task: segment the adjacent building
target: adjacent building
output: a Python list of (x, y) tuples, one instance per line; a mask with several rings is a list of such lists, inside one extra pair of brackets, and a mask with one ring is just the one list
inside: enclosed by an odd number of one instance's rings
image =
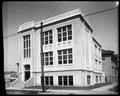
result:
[(19, 79), (14, 82), (13, 85), (14, 87), (18, 82), (20, 86), (21, 85), (28, 86), (32, 86), (41, 85), (41, 46), (40, 36), (41, 28), (41, 22), (43, 22), (43, 26), (42, 41), (43, 47), (44, 69), (45, 81), (45, 85), (56, 86), (88, 86), (104, 82), (104, 74), (102, 71), (102, 59), (101, 55), (102, 47), (96, 40), (92, 35), (93, 31), (91, 27), (84, 18), (83, 19), (82, 12), (78, 9), (53, 17), (49, 18), (48, 19), (36, 22), (33, 21), (25, 23), (19, 26), (19, 31), (18, 29), (19, 37), (19, 59), (20, 57), (19, 64)]
[(102, 67), (103, 71), (105, 74), (105, 81), (107, 82), (108, 81), (113, 82), (117, 82), (118, 80), (118, 69), (119, 65), (117, 64), (119, 64), (117, 58), (118, 60), (118, 55), (114, 54), (114, 51), (106, 50), (102, 50), (102, 57), (103, 63)]

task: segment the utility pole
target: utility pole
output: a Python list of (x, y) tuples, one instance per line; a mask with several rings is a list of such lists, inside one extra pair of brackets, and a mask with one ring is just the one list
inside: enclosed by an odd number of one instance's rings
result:
[(42, 91), (45, 92), (44, 83), (44, 65), (43, 52), (43, 39), (42, 41), (43, 35), (43, 22), (41, 22), (41, 29), (40, 36), (41, 46), (40, 44), (41, 50), (41, 79)]

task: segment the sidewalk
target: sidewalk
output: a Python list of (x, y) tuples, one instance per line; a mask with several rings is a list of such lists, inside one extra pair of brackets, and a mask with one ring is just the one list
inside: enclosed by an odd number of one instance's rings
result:
[(49, 89), (45, 92), (43, 93), (41, 89), (31, 89), (33, 88), (29, 89), (20, 89), (16, 87), (7, 88), (7, 90), (11, 91), (10, 90), (16, 91), (15, 90), (19, 92), (17, 93), (21, 93), (18, 91), (23, 91), (21, 92), (25, 91), (29, 93), (29, 90), (31, 94), (32, 92), (36, 94), (119, 94), (116, 92), (111, 91), (108, 89), (112, 88), (118, 84), (114, 83), (116, 84), (112, 84), (97, 88), (89, 90), (85, 90), (75, 89), (77, 90), (73, 89), (75, 90), (68, 89), (70, 90), (66, 89), (68, 90), (64, 89), (66, 90), (61, 89), (63, 90), (59, 89)]

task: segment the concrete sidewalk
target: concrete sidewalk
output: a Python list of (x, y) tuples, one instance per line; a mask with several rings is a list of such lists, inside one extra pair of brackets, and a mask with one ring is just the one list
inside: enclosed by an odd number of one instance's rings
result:
[(118, 84), (116, 83), (114, 84), (112, 84), (97, 88), (89, 90), (82, 90), (78, 89), (74, 90), (76, 89), (72, 90), (66, 89), (65, 90), (57, 89), (49, 89), (45, 92), (43, 93), (41, 89), (22, 89), (15, 87), (6, 88), (8, 89), (6, 90), (11, 90), (24, 91), (29, 91), (33, 92), (34, 91), (38, 93), (36, 94), (119, 94), (116, 92), (111, 91), (108, 89), (112, 88)]

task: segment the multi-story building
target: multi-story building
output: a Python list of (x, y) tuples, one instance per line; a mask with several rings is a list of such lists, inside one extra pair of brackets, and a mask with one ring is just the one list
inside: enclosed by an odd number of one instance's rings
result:
[(19, 66), (19, 78), (16, 82), (20, 81), (18, 82), (25, 85), (23, 86), (32, 86), (41, 85), (41, 48), (40, 34), (41, 30), (41, 22), (43, 22), (43, 34), (42, 38), (44, 58), (44, 65), (45, 85), (66, 86), (84, 86), (95, 85), (93, 84), (104, 82), (104, 75), (102, 71), (101, 55), (101, 51), (102, 47), (101, 46), (95, 39), (92, 34), (93, 30), (87, 22), (83, 17), (81, 11), (77, 9), (54, 17), (48, 18), (48, 19), (36, 22), (33, 21), (20, 25), (18, 33), (19, 33), (19, 59), (20, 57)]
[(103, 62), (102, 67), (103, 71), (105, 74), (105, 81), (107, 82), (108, 81), (113, 82), (117, 82), (118, 80), (118, 65), (119, 67), (118, 62), (116, 55), (115, 56), (114, 51), (106, 50), (102, 50), (102, 58)]

